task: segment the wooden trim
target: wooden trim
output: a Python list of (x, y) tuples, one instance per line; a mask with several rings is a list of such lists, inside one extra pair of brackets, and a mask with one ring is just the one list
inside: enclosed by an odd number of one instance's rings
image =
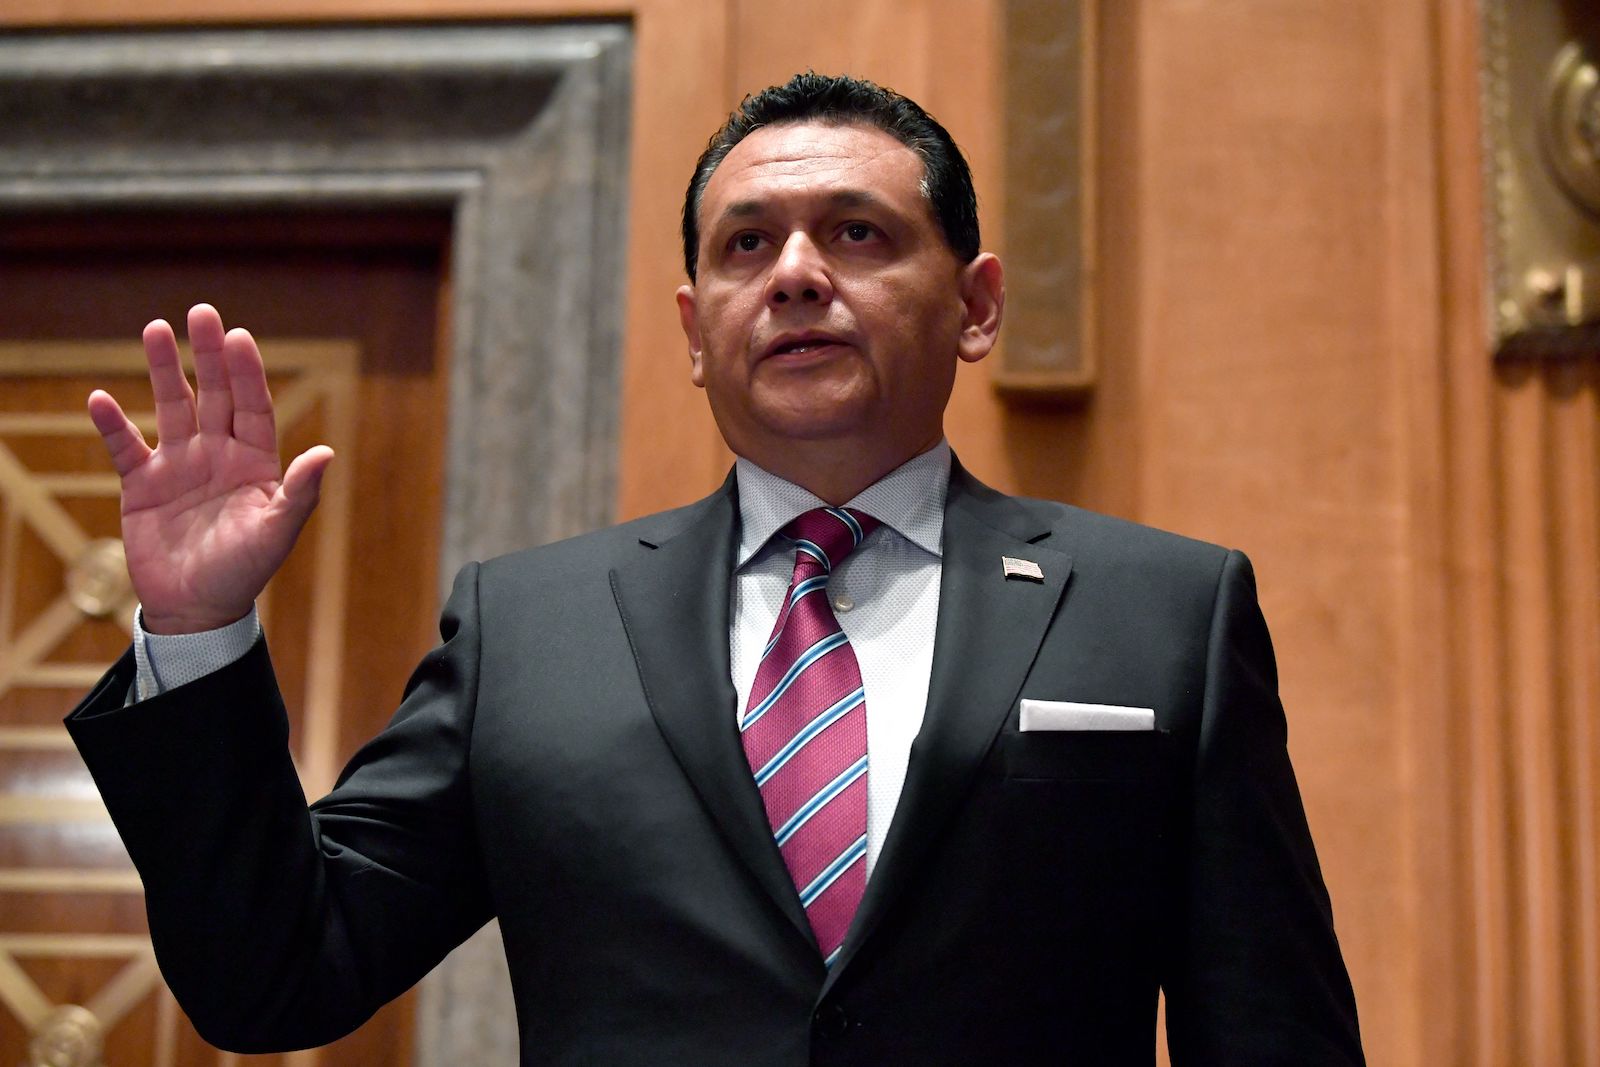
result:
[(149, 0), (131, 9), (112, 0), (11, 0), (0, 17), (0, 24), (24, 27), (126, 27), (130, 26), (402, 20), (517, 19), (628, 18), (651, 5), (651, 0), (412, 0), (214, 0), (210, 3), (198, 3), (193, 0)]
[[(1386, 151), (1394, 197), (1389, 207), (1385, 331), (1393, 357), (1393, 383), (1405, 423), (1399, 438), (1398, 469), (1404, 472), (1406, 554), (1413, 562), (1408, 585), (1400, 590), (1397, 604), (1402, 618), (1421, 620), (1446, 618), (1449, 586), (1440, 550), (1448, 488), (1440, 474), (1445, 468), (1441, 399), (1445, 367), (1439, 355), (1445, 330), (1441, 233), (1448, 224), (1440, 209), (1441, 111), (1452, 103), (1437, 92), (1442, 55), (1434, 13), (1424, 4), (1395, 4), (1387, 8)], [(1406, 1051), (1405, 1063), (1457, 1063), (1466, 1001), (1460, 962), (1464, 911), (1454, 788), (1459, 776), (1459, 729), (1453, 724), (1446, 634), (1438, 626), (1399, 626), (1397, 723), (1403, 732), (1410, 804), (1401, 838), (1410, 844), (1409, 865), (1403, 876), (1404, 925), (1414, 946), (1405, 971), (1404, 1031), (1398, 1046)], [(1433, 751), (1444, 751), (1445, 759), (1428, 758)]]
[(150, 941), (147, 936), (135, 934), (21, 933), (0, 935), (0, 951), (15, 957), (81, 958), (127, 958), (137, 956), (149, 951)]
[(161, 976), (152, 947), (146, 943), (144, 951), (134, 956), (115, 976), (88, 999), (84, 1006), (109, 1031), (161, 985)]
[(0, 751), (77, 751), (70, 736), (61, 725), (32, 727), (22, 726), (0, 726)]
[(87, 823), (108, 823), (110, 818), (105, 806), (98, 796), (92, 798), (8, 794), (0, 796), (0, 825), (41, 825), (54, 826)]
[(9, 954), (0, 949), (0, 1005), (7, 1007), (16, 1018), (31, 1031), (44, 1021), (54, 1007), (40, 992), (34, 982)]
[(143, 893), (142, 883), (136, 871), (128, 869), (38, 868), (0, 868), (0, 892), (46, 892), (107, 893)]
[[(316, 651), (308, 660), (299, 768), (307, 796), (321, 796), (333, 788), (339, 769), (340, 688), (344, 656), (343, 634), (348, 600), (354, 478), (332, 478), (324, 491), (315, 532), (318, 593), (311, 604), (308, 647)], [(278, 426), (287, 429), (319, 403), (322, 408), (324, 441), (340, 455), (359, 447), (355, 437), (357, 384), (360, 353), (356, 345), (347, 343), (314, 369), (309, 369), (287, 391), (304, 391), (306, 408), (296, 413), (286, 401), (278, 414)]]
[[(1498, 614), (1499, 600), (1494, 581), (1494, 531), (1482, 518), (1493, 514), (1488, 471), (1491, 458), (1488, 365), (1482, 326), (1485, 299), (1481, 126), (1481, 111), (1476, 92), (1444, 93), (1439, 94), (1440, 296), (1440, 355), (1418, 404), (1436, 424), (1441, 499), (1429, 501), (1438, 520), (1438, 565), (1430, 578), (1442, 587), (1440, 618), (1445, 654), (1437, 671), (1450, 754), (1445, 826), (1456, 844), (1448, 874), (1460, 905), (1448, 928), (1456, 967), (1445, 971), (1462, 1005), (1453, 1022), (1458, 1044), (1455, 1056), (1440, 1062), (1487, 1065), (1512, 1062), (1508, 1039), (1510, 1010), (1507, 907), (1496, 881), (1508, 858), (1499, 819), (1503, 777), (1493, 729), (1501, 673), (1491, 621)], [(1478, 85), (1479, 29), (1475, 7), (1445, 2), (1438, 4), (1439, 86)]]
[(619, 456), (618, 519), (625, 519), (691, 500), (717, 485), (730, 460), (705, 403), (688, 380), (689, 359), (672, 294), (684, 281), (678, 225), (685, 186), (702, 145), (736, 102), (730, 65), (731, 0), (642, 0), (634, 8), (635, 58), (628, 256)]
[[(1491, 363), (1480, 98), (1461, 89), (1479, 82), (1482, 26), (1474, 6), (1435, 0), (1437, 39), (1440, 358), (1419, 375), (1411, 410), (1426, 450), (1412, 457), (1419, 549), (1436, 542), (1438, 550), (1424, 555), (1418, 585), (1429, 597), (1417, 620), (1439, 619), (1439, 635), (1417, 653), (1418, 692), (1432, 693), (1425, 724), (1438, 743), (1417, 747), (1419, 763), (1431, 756), (1437, 769), (1425, 777), (1431, 817), (1417, 836), (1442, 867), (1423, 901), (1440, 908), (1418, 998), (1440, 1010), (1420, 1061), (1479, 1065), (1595, 1062), (1600, 1055), (1600, 833), (1595, 812), (1600, 779), (1600, 740), (1593, 722), (1600, 696), (1600, 479), (1596, 473), (1600, 375), (1592, 365), (1496, 367)], [(1446, 843), (1427, 845), (1430, 829)]]

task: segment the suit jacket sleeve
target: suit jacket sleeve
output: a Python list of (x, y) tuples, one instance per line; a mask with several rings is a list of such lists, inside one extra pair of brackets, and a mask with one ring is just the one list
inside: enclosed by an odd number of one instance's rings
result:
[(1201, 715), (1192, 742), (1188, 809), (1176, 817), (1187, 846), (1175, 852), (1187, 869), (1174, 873), (1180, 896), (1169, 913), (1173, 924), (1166, 941), (1172, 953), (1166, 977), (1168, 1041), (1174, 1067), (1196, 1064), (1350, 1065), (1363, 1063), (1353, 994), (1334, 934), (1331, 911), (1287, 752), (1285, 719), (1278, 695), (1275, 663), (1248, 559), (1234, 551), (1224, 562), (1209, 637)]
[(418, 666), (391, 726), (357, 754), (330, 795), (308, 809), (287, 749), (288, 724), (263, 640), (231, 666), (144, 702), (123, 707), (134, 664), (127, 654), (66, 721), (144, 882), (151, 930), (162, 972), (203, 1037), (221, 1047), (249, 1053), (324, 1044), (348, 1032), (413, 983), (490, 916), (465, 772), (477, 683), (477, 567), (464, 569), (441, 619), (442, 643)]

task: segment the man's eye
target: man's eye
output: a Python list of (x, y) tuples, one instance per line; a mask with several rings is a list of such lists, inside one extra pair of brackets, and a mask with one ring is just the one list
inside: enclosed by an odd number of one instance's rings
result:
[(865, 241), (873, 235), (873, 228), (866, 223), (849, 223), (844, 230), (845, 236), (851, 241), (856, 242)]
[(733, 246), (737, 251), (750, 252), (757, 250), (760, 245), (760, 237), (756, 233), (740, 233), (734, 238)]

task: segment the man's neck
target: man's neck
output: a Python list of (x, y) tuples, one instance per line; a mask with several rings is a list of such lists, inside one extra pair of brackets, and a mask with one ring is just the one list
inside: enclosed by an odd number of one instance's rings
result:
[(865, 490), (910, 460), (934, 447), (943, 439), (941, 434), (917, 447), (875, 454), (864, 449), (842, 448), (838, 442), (798, 442), (778, 455), (744, 457), (769, 472), (805, 489), (829, 505), (840, 508)]

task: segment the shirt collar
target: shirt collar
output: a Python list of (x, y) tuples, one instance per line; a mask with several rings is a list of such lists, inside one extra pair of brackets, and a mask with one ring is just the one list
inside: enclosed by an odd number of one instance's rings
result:
[[(870, 514), (933, 556), (941, 556), (944, 505), (950, 477), (951, 451), (943, 438), (935, 447), (919, 454), (852, 498), (846, 505)], [(741, 524), (736, 568), (744, 566), (786, 523), (803, 513), (826, 503), (805, 489), (767, 471), (741, 456), (735, 463)]]

